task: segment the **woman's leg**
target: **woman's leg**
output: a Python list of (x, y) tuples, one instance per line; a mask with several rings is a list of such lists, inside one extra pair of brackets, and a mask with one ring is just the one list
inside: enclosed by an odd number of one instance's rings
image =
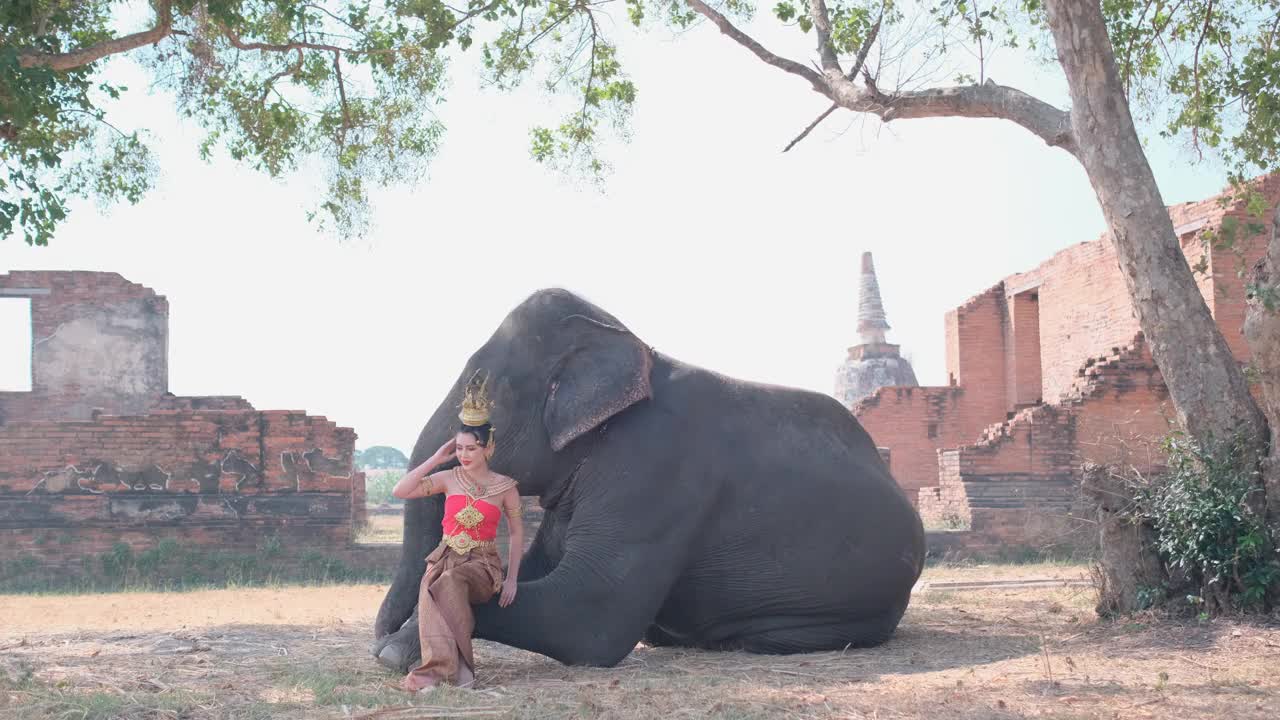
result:
[(418, 621), (422, 662), (405, 677), (404, 687), (412, 691), (446, 682), (461, 684), (474, 681), (474, 663), (471, 641), (474, 624), (472, 604), (487, 601), (494, 593), (496, 570), (479, 557), (469, 558), (443, 559), (441, 567), (432, 567), (424, 576), (419, 598)]
[(421, 649), (421, 663), (411, 670), (404, 680), (405, 689), (413, 691), (434, 686), (443, 682), (454, 682), (458, 667), (459, 644), (455, 634), (457, 626), (468, 627), (472, 625), (470, 605), (467, 601), (468, 592), (465, 575), (452, 569), (431, 568), (424, 576), (419, 595), (418, 626)]

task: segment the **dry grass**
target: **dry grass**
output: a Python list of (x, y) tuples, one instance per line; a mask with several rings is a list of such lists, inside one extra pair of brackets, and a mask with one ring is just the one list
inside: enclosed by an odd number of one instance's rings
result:
[(398, 544), (402, 542), (403, 534), (403, 516), (399, 513), (383, 513), (375, 514), (371, 513), (368, 517), (368, 524), (358, 532), (356, 542), (361, 544), (384, 543)]
[(398, 678), (376, 666), (369, 656), (370, 622), (383, 588), (370, 586), (262, 591), (249, 590), (50, 598), (0, 598), (0, 671), (0, 716), (24, 718), (414, 718), (429, 717), (626, 718), (1024, 718), (1274, 718), (1280, 715), (1280, 627), (1225, 621), (1207, 623), (1099, 622), (1092, 615), (1093, 590), (1078, 586), (946, 589), (944, 585), (982, 580), (1076, 579), (1087, 574), (1083, 567), (1045, 566), (931, 568), (897, 636), (881, 648), (781, 657), (640, 647), (613, 669), (569, 668), (539, 656), (488, 643), (477, 643), (481, 689), (471, 691), (446, 688), (412, 699), (394, 688)]

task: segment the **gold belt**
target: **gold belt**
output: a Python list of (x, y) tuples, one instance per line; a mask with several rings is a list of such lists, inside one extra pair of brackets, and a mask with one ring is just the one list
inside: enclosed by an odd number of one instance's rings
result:
[(495, 541), (478, 541), (465, 532), (459, 532), (453, 535), (443, 535), (442, 543), (461, 555), (465, 555), (477, 548), (495, 547)]

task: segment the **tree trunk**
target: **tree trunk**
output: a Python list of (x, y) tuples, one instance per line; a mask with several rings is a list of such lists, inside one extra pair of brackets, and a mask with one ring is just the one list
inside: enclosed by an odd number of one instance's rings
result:
[(1135, 501), (1132, 488), (1120, 477), (1115, 476), (1107, 466), (1087, 463), (1083, 468), (1082, 491), (1095, 505), (1100, 551), (1095, 582), (1099, 594), (1096, 612), (1103, 617), (1130, 614), (1164, 601), (1168, 576), (1156, 550), (1155, 530), (1134, 515)]
[[(1263, 466), (1263, 475), (1266, 492), (1266, 508), (1268, 523), (1274, 532), (1280, 532), (1280, 440), (1276, 433), (1280, 428), (1280, 307), (1276, 311), (1268, 310), (1259, 294), (1249, 298), (1243, 330), (1252, 354), (1252, 360), (1262, 392), (1262, 407), (1270, 428), (1270, 454)], [(1273, 216), (1272, 231), (1264, 256), (1254, 268), (1253, 283), (1261, 289), (1260, 293), (1280, 293), (1280, 206)]]
[(1261, 460), (1267, 438), (1265, 420), (1249, 392), (1241, 367), (1233, 356), (1196, 285), (1133, 124), (1098, 1), (1048, 0), (1046, 8), (1059, 59), (1066, 76), (1072, 101), (1071, 118), (1079, 158), (1085, 168), (1108, 223), (1125, 281), (1142, 329), (1166, 383), (1181, 425), (1199, 442), (1226, 438), (1239, 430), (1251, 438)]

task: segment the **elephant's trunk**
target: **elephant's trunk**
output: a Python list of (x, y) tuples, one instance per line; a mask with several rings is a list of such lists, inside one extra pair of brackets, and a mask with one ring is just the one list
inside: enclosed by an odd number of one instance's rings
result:
[[(425, 557), (440, 543), (442, 532), (443, 496), (435, 496), (410, 500), (404, 502), (402, 553), (395, 576), (378, 612), (374, 627), (375, 637), (379, 639), (398, 630), (412, 614), (416, 606), (421, 578), (425, 571)], [(460, 380), (441, 404), (421, 432), (410, 458), (410, 469), (425, 461), (457, 431), (456, 406), (461, 397), (462, 385)], [(451, 463), (439, 469), (446, 469), (455, 463)]]

